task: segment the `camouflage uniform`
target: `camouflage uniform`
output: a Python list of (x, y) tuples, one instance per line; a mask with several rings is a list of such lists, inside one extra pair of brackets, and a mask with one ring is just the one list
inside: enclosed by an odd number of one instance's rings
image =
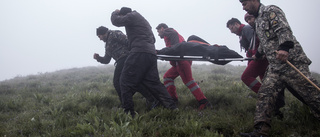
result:
[(108, 30), (107, 32), (107, 36), (105, 44), (105, 56), (101, 58), (98, 58), (98, 61), (105, 64), (108, 64), (112, 58), (116, 61), (117, 65), (115, 65), (114, 75), (113, 80), (113, 84), (118, 94), (121, 103), (122, 101), (120, 86), (120, 77), (124, 62), (129, 53), (128, 42), (126, 35), (121, 32), (122, 31), (116, 30)]
[[(127, 56), (129, 52), (128, 41), (126, 35), (121, 32), (122, 31), (116, 30), (110, 30), (106, 33), (108, 33), (107, 40), (105, 47), (105, 57), (103, 58), (111, 58), (111, 57), (116, 61), (118, 61), (120, 58), (125, 57)], [(109, 57), (106, 57), (107, 56)]]
[(267, 6), (261, 5), (259, 11), (258, 17), (256, 17), (256, 31), (261, 43), (260, 44), (258, 51), (261, 54), (265, 54), (267, 59), (269, 62), (269, 68), (266, 74), (261, 87), (258, 94), (258, 101), (256, 107), (256, 111), (254, 120), (256, 128), (260, 134), (266, 135), (271, 127), (271, 118), (272, 112), (275, 106), (275, 100), (282, 88), (283, 88), (287, 85), (293, 88), (302, 98), (305, 102), (311, 109), (316, 117), (320, 120), (320, 92), (306, 80), (297, 72), (293, 68), (287, 64), (282, 62), (276, 58), (276, 53), (275, 51), (280, 49), (280, 45), (285, 42), (290, 41), (294, 43), (294, 45), (289, 51), (289, 55), (288, 60), (302, 72), (306, 76), (317, 85), (317, 81), (311, 77), (311, 74), (309, 70), (309, 66), (311, 63), (310, 59), (307, 57), (299, 43), (293, 35), (290, 27), (282, 10), (278, 7), (273, 5)]

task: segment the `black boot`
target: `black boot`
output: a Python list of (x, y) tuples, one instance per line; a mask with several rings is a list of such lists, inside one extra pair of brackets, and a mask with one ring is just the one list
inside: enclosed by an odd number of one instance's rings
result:
[(243, 137), (268, 137), (265, 135), (260, 134), (255, 131), (248, 133), (240, 133), (240, 136)]
[(278, 111), (275, 111), (274, 116), (278, 118), (279, 120), (283, 120), (284, 116), (282, 112), (280, 110), (276, 110)]
[(271, 126), (264, 122), (260, 122), (258, 123), (254, 126), (255, 130), (253, 132), (247, 133), (240, 133), (240, 136), (243, 137), (268, 137), (268, 135), (267, 135), (269, 130), (271, 127)]

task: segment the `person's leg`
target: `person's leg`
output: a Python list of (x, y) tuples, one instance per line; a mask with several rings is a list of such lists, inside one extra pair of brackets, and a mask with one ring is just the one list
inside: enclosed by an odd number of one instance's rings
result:
[(256, 79), (257, 77), (262, 75), (265, 73), (267, 66), (267, 64), (265, 67), (265, 63), (261, 61), (250, 61), (247, 66), (241, 77), (241, 79), (250, 89), (256, 93), (258, 93), (259, 88), (261, 87), (261, 83)]
[(298, 93), (297, 91), (292, 88), (293, 87), (288, 86), (288, 84), (286, 84), (286, 87), (291, 94), (303, 103), (306, 104), (306, 103), (303, 99)]
[(159, 78), (159, 76), (157, 64), (157, 57), (154, 55), (145, 53), (140, 59), (145, 66), (146, 68), (145, 74), (142, 81), (142, 84), (146, 86), (154, 97), (166, 108), (171, 109), (176, 109), (176, 106), (172, 98), (168, 92), (165, 87), (161, 82)]
[[(310, 107), (312, 112), (316, 118), (320, 120), (320, 91), (310, 83), (306, 80), (296, 71), (292, 68), (290, 68), (289, 71), (286, 71), (286, 74), (284, 78), (283, 79), (287, 82), (288, 86), (292, 87), (296, 93), (294, 93), (300, 96), (297, 96), (303, 98), (298, 100), (301, 100)], [(311, 76), (308, 65), (302, 64), (304, 65), (295, 65), (296, 68), (300, 70), (300, 72), (304, 74), (307, 77), (315, 84), (318, 86), (319, 86), (318, 82)]]
[(284, 92), (286, 87), (290, 93), (299, 100), (303, 103), (306, 104), (306, 103), (303, 99), (298, 93), (298, 92), (291, 87), (287, 85), (289, 84), (285, 83), (285, 88), (284, 86), (280, 93), (278, 97), (276, 103), (277, 101), (275, 111), (276, 111), (275, 113), (277, 112), (277, 108), (279, 112), (279, 109), (283, 107), (285, 105)]
[[(120, 58), (122, 59), (117, 60), (114, 75), (113, 82), (116, 90), (119, 96), (120, 100), (121, 103), (122, 101), (121, 97), (120, 80), (121, 72), (124, 66), (124, 65), (126, 58), (127, 57)], [(146, 99), (146, 103), (147, 107), (149, 110), (157, 106), (158, 104), (157, 98), (156, 100), (151, 93), (146, 90), (148, 90), (145, 86), (141, 85), (139, 86), (138, 87), (138, 92), (142, 94)], [(132, 94), (135, 94), (135, 90), (134, 93)]]
[(179, 73), (181, 78), (184, 83), (189, 89), (190, 91), (194, 96), (199, 103), (200, 107), (199, 108), (200, 110), (205, 108), (207, 104), (210, 105), (211, 105), (206, 98), (198, 84), (197, 84), (193, 78), (192, 73), (191, 67), (191, 63), (188, 61), (179, 61), (177, 67), (177, 69)]
[(122, 102), (121, 95), (120, 80), (121, 72), (123, 68), (125, 60), (127, 59), (125, 58), (120, 59), (118, 60), (116, 65), (115, 67), (113, 79), (113, 84), (117, 93), (119, 97), (120, 103), (121, 106)]
[(143, 96), (146, 98), (146, 105), (148, 110), (150, 110), (158, 106), (160, 102), (152, 95), (147, 87), (142, 84), (140, 84), (140, 86), (138, 88), (138, 92)]
[(135, 114), (134, 109), (133, 96), (134, 92), (138, 90), (138, 86), (140, 85), (142, 80), (145, 75), (146, 65), (142, 62), (140, 60), (140, 53), (130, 53), (124, 64), (124, 65), (120, 79), (121, 90), (122, 102), (123, 107), (125, 112), (128, 113), (130, 112), (133, 117)]
[(260, 75), (258, 75), (261, 81), (263, 80), (265, 74), (268, 69), (268, 66), (269, 64), (267, 59), (264, 59), (260, 61), (256, 64), (254, 65), (258, 68), (255, 70), (259, 72), (257, 73)]
[[(285, 95), (284, 97), (285, 90), (285, 86), (280, 86), (282, 87), (278, 87), (277, 91), (280, 91), (276, 99), (276, 101), (274, 111), (274, 115), (279, 118), (281, 119), (283, 118), (283, 114), (280, 110), (280, 108), (284, 107), (285, 103)], [(267, 59), (264, 59), (257, 62), (252, 65), (256, 67), (256, 70), (261, 81), (262, 81), (266, 72), (268, 68), (269, 63), (268, 63)]]
[(280, 108), (284, 107), (285, 103), (285, 95), (284, 97), (285, 90), (285, 86), (281, 86), (280, 88), (279, 86), (277, 90), (280, 91), (276, 99), (275, 104), (274, 112), (274, 116), (278, 117), (279, 119), (283, 119), (283, 116), (284, 118), (282, 111), (281, 113)]
[(164, 83), (165, 86), (167, 90), (173, 99), (174, 100), (177, 102), (178, 101), (178, 97), (176, 92), (176, 88), (174, 84), (174, 79), (179, 76), (179, 73), (177, 71), (177, 67), (173, 67), (175, 66), (172, 67), (165, 73), (163, 77)]
[(268, 135), (268, 133), (271, 127), (271, 118), (274, 108), (275, 108), (276, 100), (284, 85), (281, 81), (279, 76), (281, 75), (270, 70), (268, 70), (264, 79), (262, 83), (263, 83), (258, 92), (258, 99), (256, 107), (255, 115), (254, 120), (255, 129), (254, 133), (260, 135)]
[(113, 84), (116, 91), (118, 95), (120, 101), (120, 105), (122, 101), (121, 96), (120, 82), (120, 78), (121, 72), (118, 71), (117, 68), (115, 68), (113, 80)]
[(303, 103), (306, 104), (306, 103), (303, 99), (298, 93), (297, 91), (296, 91), (292, 88), (286, 84), (285, 83), (285, 87), (282, 88), (281, 91), (276, 99), (276, 103), (274, 113), (274, 115), (281, 119), (284, 117), (282, 111), (281, 113), (280, 108), (284, 107), (285, 103), (285, 99), (284, 92), (286, 87), (290, 93), (299, 100)]

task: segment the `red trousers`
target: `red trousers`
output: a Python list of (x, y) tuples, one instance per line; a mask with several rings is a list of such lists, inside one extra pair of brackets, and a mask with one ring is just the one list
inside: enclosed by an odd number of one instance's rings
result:
[(190, 90), (192, 94), (193, 94), (197, 101), (199, 101), (206, 98), (201, 90), (199, 86), (194, 80), (192, 76), (192, 72), (191, 67), (192, 62), (190, 61), (176, 61), (175, 64), (176, 62), (175, 66), (173, 65), (164, 75), (164, 84), (172, 98), (175, 100), (178, 100), (178, 97), (176, 92), (176, 88), (174, 84), (174, 79), (180, 76), (183, 82)]
[(260, 79), (261, 80), (262, 80), (266, 71), (267, 67), (269, 64), (267, 60), (265, 58), (264, 60), (254, 61), (249, 61), (247, 66), (241, 77), (241, 80), (252, 90), (256, 93), (258, 93), (259, 88), (261, 87), (261, 83), (256, 79), (259, 75)]

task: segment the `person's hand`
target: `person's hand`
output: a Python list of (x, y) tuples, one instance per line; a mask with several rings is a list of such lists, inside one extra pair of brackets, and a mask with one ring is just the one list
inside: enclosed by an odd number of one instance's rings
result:
[(276, 58), (283, 62), (286, 62), (288, 58), (289, 54), (288, 52), (283, 50), (276, 51), (277, 53)]
[(95, 53), (94, 52), (93, 58), (97, 60), (100, 56), (99, 54)]
[(262, 56), (258, 58), (256, 55), (253, 55), (252, 58), (254, 61), (262, 60), (266, 58), (266, 55), (262, 55)]
[(253, 54), (252, 58), (254, 61), (258, 60), (256, 56), (254, 55)]

